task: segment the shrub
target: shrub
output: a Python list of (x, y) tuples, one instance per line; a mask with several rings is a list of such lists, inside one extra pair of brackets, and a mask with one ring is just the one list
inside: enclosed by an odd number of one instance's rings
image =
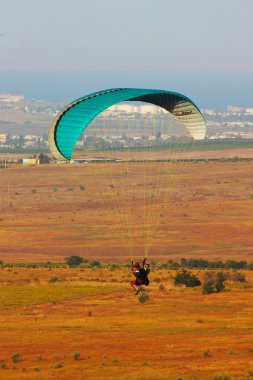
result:
[(211, 356), (210, 351), (209, 349), (208, 349), (204, 351), (203, 354), (206, 358), (207, 357)]
[(222, 292), (225, 288), (224, 282), (222, 280), (218, 280), (215, 286), (217, 292)]
[(118, 268), (119, 268), (119, 265), (113, 263), (113, 264), (110, 265), (110, 270), (113, 271)]
[(215, 288), (214, 281), (209, 281), (207, 283), (206, 281), (203, 285), (202, 292), (204, 294), (209, 294), (215, 292)]
[(148, 294), (144, 293), (143, 293), (138, 297), (139, 301), (139, 302), (143, 303), (149, 300), (150, 298)]
[(79, 266), (82, 262), (83, 264), (83, 258), (82, 258), (79, 256), (69, 256), (71, 257), (67, 257), (65, 260), (68, 265), (73, 266)]
[(174, 284), (177, 285), (184, 285), (188, 287), (193, 287), (201, 285), (201, 283), (199, 279), (193, 274), (190, 272), (183, 269), (184, 270), (179, 271), (174, 278)]
[(13, 362), (13, 363), (17, 363), (21, 360), (22, 354), (18, 353), (14, 353), (11, 357), (11, 358)]
[(73, 352), (72, 356), (74, 360), (78, 360), (80, 357), (80, 352), (76, 351), (74, 352)]
[(217, 292), (221, 292), (223, 291), (225, 287), (224, 282), (226, 278), (226, 277), (223, 272), (218, 272), (217, 275), (217, 279), (215, 285), (215, 289), (216, 287)]
[(42, 153), (40, 153), (38, 157), (40, 162), (40, 164), (47, 164), (51, 161), (50, 160), (49, 156), (46, 155)]
[(79, 187), (81, 191), (84, 191), (85, 189), (85, 187), (81, 184), (80, 183)]
[(209, 294), (215, 292), (221, 292), (223, 291), (225, 287), (224, 282), (227, 278), (228, 276), (222, 272), (214, 273), (216, 272), (205, 272), (203, 277), (205, 281), (205, 282), (203, 285), (202, 293), (205, 294)]
[(49, 282), (54, 283), (59, 281), (59, 277), (57, 276), (52, 276), (49, 280)]
[(93, 267), (101, 267), (101, 263), (98, 261), (92, 261), (91, 263), (90, 261), (90, 266)]
[(60, 361), (54, 365), (53, 368), (57, 368), (55, 369), (62, 368), (63, 367), (63, 363), (64, 362)]
[(246, 282), (245, 275), (239, 272), (236, 271), (230, 274), (230, 280), (234, 282), (238, 282), (243, 283), (241, 282)]
[(0, 266), (4, 265), (4, 263), (1, 259), (0, 262)]

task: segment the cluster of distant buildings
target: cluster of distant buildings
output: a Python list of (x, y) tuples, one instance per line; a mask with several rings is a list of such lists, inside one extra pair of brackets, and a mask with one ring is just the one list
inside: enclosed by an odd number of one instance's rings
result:
[(48, 146), (48, 141), (43, 138), (45, 137), (41, 136), (26, 134), (28, 135), (11, 135), (4, 133), (0, 133), (0, 147), (5, 148), (24, 148), (22, 149), (31, 148), (43, 148)]
[(25, 98), (23, 94), (16, 94), (4, 93), (0, 93), (0, 103), (17, 103), (24, 102), (25, 100)]
[[(95, 135), (83, 135), (77, 143), (77, 147), (81, 148), (86, 146), (95, 139), (102, 144), (110, 144), (114, 147), (121, 146), (129, 146), (129, 141), (133, 145), (146, 139), (151, 143), (158, 140), (157, 132), (160, 132), (159, 141), (165, 141), (174, 138), (171, 134), (166, 132), (166, 125), (173, 119), (167, 111), (151, 104), (130, 103), (120, 103), (109, 108), (100, 114), (94, 122), (96, 133)], [(202, 112), (206, 120), (207, 126), (207, 138), (211, 140), (220, 139), (253, 139), (253, 107), (244, 108), (235, 106), (228, 106), (225, 110), (203, 109)], [(0, 108), (5, 109), (12, 108), (13, 112), (21, 110), (26, 113), (44, 113), (49, 121), (63, 106), (63, 104), (44, 101), (31, 101), (27, 102), (23, 94), (0, 93)], [(0, 125), (0, 148), (45, 148), (48, 146), (47, 135), (48, 130), (45, 131), (45, 135), (26, 134), (26, 133), (15, 134), (1, 133), (1, 122)], [(151, 119), (156, 122), (157, 127), (155, 132), (143, 138), (143, 124), (146, 119)], [(135, 126), (136, 133), (131, 132), (131, 136), (127, 139), (123, 136), (124, 129), (131, 120), (138, 121), (139, 124)], [(114, 128), (114, 132), (107, 135), (102, 130), (108, 125), (109, 129), (113, 122), (121, 128)], [(163, 128), (159, 129), (159, 123), (163, 120)]]

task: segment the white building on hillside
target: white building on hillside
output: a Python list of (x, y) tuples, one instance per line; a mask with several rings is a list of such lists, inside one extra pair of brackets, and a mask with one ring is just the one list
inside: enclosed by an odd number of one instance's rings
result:
[(7, 141), (8, 134), (0, 134), (0, 143), (6, 143)]
[(24, 95), (22, 94), (16, 94), (4, 93), (0, 93), (0, 102), (11, 103), (25, 102), (24, 101)]

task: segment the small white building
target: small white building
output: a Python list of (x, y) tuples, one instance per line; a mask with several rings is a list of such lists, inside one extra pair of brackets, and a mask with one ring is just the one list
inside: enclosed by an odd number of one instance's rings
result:
[(24, 95), (22, 94), (16, 94), (4, 93), (0, 93), (0, 102), (9, 103), (13, 103), (24, 102)]
[(34, 158), (23, 158), (22, 163), (24, 164), (22, 165), (29, 166), (34, 166), (40, 164), (40, 159), (39, 161), (38, 157)]
[(0, 143), (6, 143), (7, 142), (8, 134), (0, 134)]

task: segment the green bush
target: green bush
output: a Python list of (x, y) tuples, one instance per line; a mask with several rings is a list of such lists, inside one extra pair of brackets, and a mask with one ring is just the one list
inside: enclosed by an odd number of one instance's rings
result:
[(78, 256), (71, 256), (69, 257), (68, 257), (65, 259), (66, 263), (70, 266), (79, 266), (84, 261), (82, 257)]
[(52, 276), (49, 280), (49, 282), (54, 283), (60, 281), (59, 277), (57, 276)]
[(228, 276), (222, 272), (214, 273), (216, 272), (206, 272), (203, 277), (205, 280), (202, 291), (203, 294), (209, 294), (215, 292), (221, 292), (225, 289), (225, 285), (224, 283)]
[(217, 275), (216, 284), (215, 282), (215, 287), (217, 292), (222, 292), (225, 288), (224, 282), (226, 279), (226, 277), (224, 273), (222, 272), (218, 272)]
[(20, 362), (22, 355), (23, 354), (18, 353), (14, 353), (11, 357), (11, 358), (13, 362), (13, 363), (17, 363)]
[(101, 267), (101, 263), (98, 261), (92, 261), (91, 263), (90, 261), (90, 266), (93, 267)]
[(39, 153), (38, 159), (39, 157), (40, 164), (48, 164), (50, 161), (49, 155), (48, 157), (46, 154), (41, 153), (40, 155)]
[(148, 294), (144, 293), (143, 293), (138, 297), (139, 301), (139, 302), (143, 303), (148, 301), (150, 298)]
[(60, 361), (54, 365), (53, 368), (58, 369), (63, 367), (63, 363), (64, 362)]
[(209, 349), (208, 349), (204, 351), (203, 354), (206, 358), (207, 357), (211, 356), (210, 351)]
[(176, 276), (174, 278), (174, 284), (177, 285), (184, 285), (188, 287), (193, 287), (201, 285), (201, 281), (195, 275), (188, 271), (184, 269), (180, 270), (182, 271), (177, 272)]
[(206, 295), (206, 294), (210, 294), (214, 292), (215, 292), (215, 286), (214, 281), (209, 281), (207, 282), (206, 282), (203, 284), (202, 293)]
[(215, 286), (217, 292), (222, 292), (225, 288), (224, 282), (222, 280), (218, 280)]
[(72, 356), (74, 360), (78, 360), (80, 357), (80, 352), (76, 351), (72, 353)]

